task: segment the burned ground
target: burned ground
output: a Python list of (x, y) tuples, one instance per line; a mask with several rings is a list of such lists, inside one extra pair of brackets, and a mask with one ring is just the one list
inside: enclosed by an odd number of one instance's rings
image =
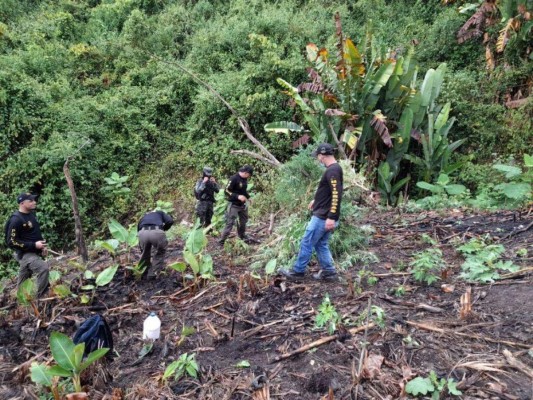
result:
[[(183, 286), (181, 276), (173, 270), (155, 281), (136, 281), (126, 269), (120, 269), (110, 285), (98, 289), (92, 305), (82, 306), (77, 299), (47, 298), (39, 304), (44, 310), (40, 321), (27, 309), (16, 304), (12, 282), (4, 291), (0, 300), (0, 398), (33, 398), (41, 390), (31, 383), (28, 374), (31, 361), (51, 361), (48, 343), (51, 330), (72, 336), (82, 321), (97, 312), (105, 316), (113, 332), (116, 354), (113, 360), (90, 368), (84, 376), (85, 387), (92, 399), (269, 399), (394, 399), (403, 397), (406, 382), (417, 376), (426, 376), (433, 370), (440, 377), (454, 378), (465, 399), (530, 399), (533, 395), (533, 316), (531, 312), (533, 233), (531, 212), (468, 213), (458, 210), (442, 214), (435, 212), (420, 214), (377, 213), (360, 222), (372, 225), (376, 230), (369, 249), (381, 260), (368, 268), (380, 280), (374, 285), (354, 286), (359, 265), (343, 273), (341, 282), (321, 283), (307, 279), (301, 282), (287, 282), (279, 278), (256, 279), (250, 273), (244, 256), (238, 264), (211, 239), (208, 249), (215, 259), (216, 279), (195, 290)], [(505, 245), (505, 259), (512, 259), (523, 271), (518, 274), (509, 274), (492, 284), (466, 283), (458, 277), (462, 258), (455, 250), (459, 243), (486, 234)], [(424, 233), (438, 241), (448, 266), (440, 281), (429, 286), (415, 282), (409, 272), (397, 270), (398, 265), (408, 265), (414, 252), (428, 247), (421, 239)], [(196, 353), (200, 371), (198, 379), (187, 378), (163, 384), (161, 378), (166, 366), (184, 353)], [(332, 337), (323, 329), (315, 329), (314, 318), (326, 292), (346, 323)], [(140, 359), (142, 324), (149, 311), (156, 311), (162, 321), (162, 339), (155, 342), (151, 353)], [(364, 327), (373, 322), (361, 317), (370, 306), (379, 306), (386, 312), (385, 327)], [(472, 313), (463, 319), (459, 318), (460, 298), (469, 286), (471, 290)], [(183, 243), (179, 240), (170, 244), (169, 262), (179, 259)], [(91, 269), (101, 270), (112, 262), (106, 255), (89, 263)], [(185, 338), (181, 337), (182, 326), (193, 326), (197, 333)], [(71, 281), (72, 292), (77, 292), (81, 283), (77, 278)], [(392, 291), (401, 285), (405, 290), (404, 296), (395, 296)], [(528, 249), (528, 256), (517, 257), (517, 249)], [(237, 363), (249, 361), (250, 368), (238, 368)], [(58, 266), (67, 269), (68, 260), (57, 261)], [(259, 224), (254, 227), (257, 233), (262, 228)], [(310, 344), (308, 351), (301, 348)]]

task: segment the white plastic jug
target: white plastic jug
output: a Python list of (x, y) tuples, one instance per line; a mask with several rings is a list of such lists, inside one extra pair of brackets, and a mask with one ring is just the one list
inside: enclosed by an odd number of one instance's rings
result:
[(156, 312), (151, 312), (149, 316), (144, 320), (143, 329), (143, 340), (148, 339), (157, 340), (160, 336), (160, 332), (161, 322), (155, 313)]

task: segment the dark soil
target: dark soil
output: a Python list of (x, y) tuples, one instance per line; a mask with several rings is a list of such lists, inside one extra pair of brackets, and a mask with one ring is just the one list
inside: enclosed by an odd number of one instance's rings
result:
[[(459, 209), (442, 215), (435, 212), (420, 214), (374, 213), (361, 223), (373, 225), (376, 230), (369, 249), (379, 257), (379, 262), (367, 268), (380, 278), (376, 285), (354, 285), (360, 265), (342, 274), (341, 282), (329, 283), (314, 282), (310, 277), (302, 282), (287, 282), (279, 278), (267, 281), (254, 279), (247, 270), (246, 256), (232, 257), (217, 246), (215, 238), (210, 238), (208, 252), (214, 256), (217, 279), (194, 290), (183, 288), (181, 275), (171, 270), (153, 281), (136, 281), (126, 269), (120, 268), (111, 285), (98, 289), (91, 305), (83, 306), (76, 297), (65, 300), (50, 298), (40, 302), (42, 318), (39, 323), (31, 309), (16, 305), (13, 281), (2, 293), (0, 299), (0, 399), (33, 398), (44, 391), (32, 384), (28, 374), (31, 361), (52, 361), (48, 343), (50, 331), (60, 331), (72, 337), (81, 322), (96, 312), (104, 316), (113, 330), (116, 357), (89, 369), (84, 375), (84, 383), (91, 399), (270, 399), (398, 399), (405, 395), (405, 383), (417, 376), (425, 377), (433, 370), (440, 377), (454, 378), (465, 399), (532, 399), (533, 344), (532, 279), (533, 230), (531, 214), (507, 211), (490, 214), (469, 214)], [(459, 243), (487, 234), (506, 246), (505, 258), (529, 271), (491, 284), (469, 284), (458, 278), (463, 259), (455, 250)], [(413, 254), (430, 246), (421, 239), (423, 233), (438, 241), (448, 267), (441, 280), (429, 286), (415, 282), (410, 274), (397, 268), (409, 265)], [(326, 292), (347, 325), (339, 327), (338, 338), (278, 362), (279, 357), (328, 335), (327, 331), (315, 328), (314, 318)], [(186, 378), (165, 383), (161, 380), (165, 367), (184, 353), (195, 353), (201, 370), (198, 379)], [(156, 311), (162, 321), (162, 335), (148, 355), (140, 359), (143, 321), (150, 311)], [(385, 325), (350, 335), (347, 330), (368, 323), (366, 319), (357, 320), (371, 305), (381, 307), (386, 313)], [(460, 297), (471, 287), (472, 313), (464, 319), (459, 319)], [(170, 244), (168, 262), (179, 260), (183, 243), (178, 241)], [(112, 262), (102, 255), (90, 264), (91, 270), (102, 270)], [(59, 267), (71, 270), (69, 276), (79, 275), (67, 259), (55, 261)], [(182, 326), (193, 326), (197, 333), (181, 339)], [(250, 363), (250, 368), (240, 368), (235, 365), (244, 359)], [(406, 294), (397, 297), (393, 291), (402, 285)], [(78, 278), (72, 281), (71, 288), (76, 293), (79, 286)], [(526, 257), (517, 257), (517, 250), (526, 248)], [(440, 287), (444, 284), (453, 286), (453, 291), (447, 292)], [(264, 231), (263, 226), (257, 224), (251, 231)], [(257, 250), (261, 244), (251, 246), (250, 252)], [(510, 359), (503, 354), (506, 349), (510, 352)], [(453, 398), (443, 392), (441, 398)]]

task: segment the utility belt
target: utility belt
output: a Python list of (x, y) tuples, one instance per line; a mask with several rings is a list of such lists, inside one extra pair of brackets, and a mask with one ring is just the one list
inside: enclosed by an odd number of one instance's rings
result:
[(159, 230), (163, 229), (159, 226), (156, 226), (153, 225), (149, 226), (144, 226), (139, 229), (141, 230)]

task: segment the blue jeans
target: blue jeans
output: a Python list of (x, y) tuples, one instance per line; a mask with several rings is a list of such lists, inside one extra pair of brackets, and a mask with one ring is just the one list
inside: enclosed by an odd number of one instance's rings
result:
[[(332, 231), (326, 231), (325, 226), (326, 220), (323, 220), (315, 216), (313, 216), (307, 225), (306, 230), (301, 242), (298, 256), (292, 269), (297, 273), (304, 273), (311, 258), (314, 247), (321, 270), (329, 272), (335, 272), (335, 268), (333, 264), (333, 259), (328, 246), (328, 242), (331, 235)], [(338, 220), (335, 225), (336, 227), (338, 224)]]

